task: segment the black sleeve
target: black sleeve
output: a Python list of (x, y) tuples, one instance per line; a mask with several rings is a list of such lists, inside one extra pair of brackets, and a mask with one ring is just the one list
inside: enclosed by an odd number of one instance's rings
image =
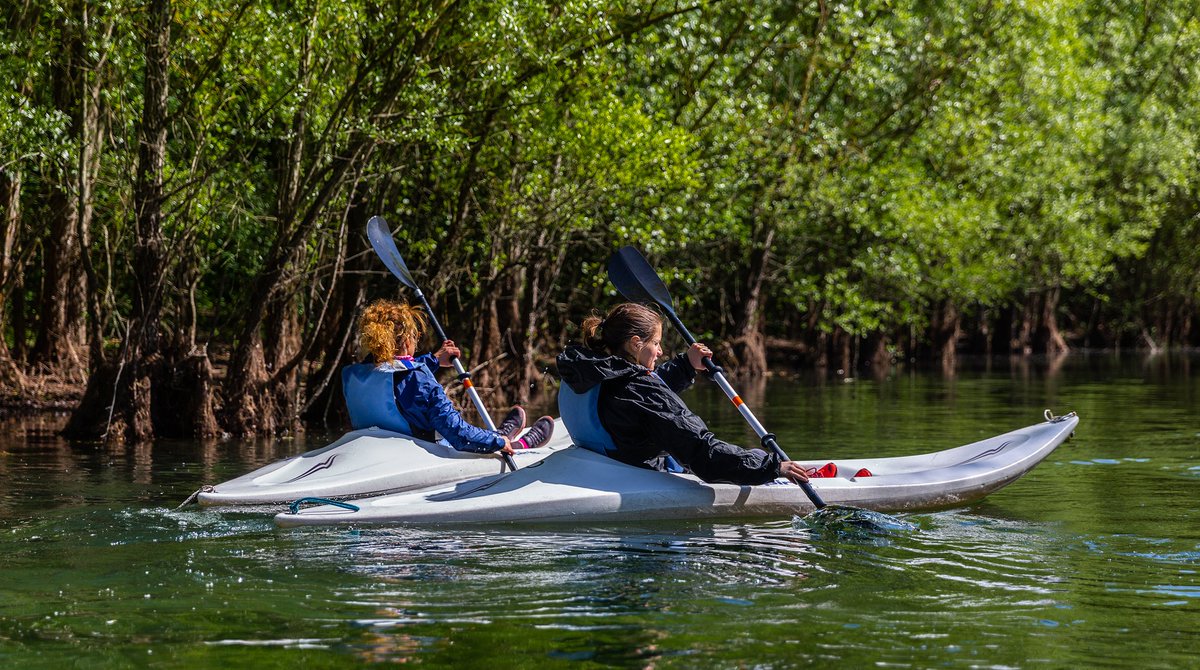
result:
[(655, 371), (673, 392), (680, 393), (688, 388), (694, 383), (696, 372), (688, 360), (686, 351), (674, 357), (665, 363), (656, 367)]
[(777, 456), (757, 449), (749, 450), (718, 440), (699, 417), (692, 413), (680, 399), (658, 382), (639, 378), (631, 381), (602, 396), (600, 414), (602, 422), (609, 431), (618, 447), (614, 457), (631, 464), (641, 464), (665, 451), (705, 481), (753, 485), (766, 483), (777, 477), (780, 461)]

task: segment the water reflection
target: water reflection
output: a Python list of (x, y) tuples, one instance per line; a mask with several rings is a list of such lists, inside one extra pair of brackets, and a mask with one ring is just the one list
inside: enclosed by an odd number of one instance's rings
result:
[[(352, 543), (348, 569), (369, 576), (370, 586), (352, 595), (356, 601), (372, 603), (373, 616), (357, 622), (372, 629), (371, 643), (362, 657), (402, 657), (413, 651), (413, 640), (430, 640), (429, 630), (463, 625), (538, 630), (553, 637), (548, 658), (623, 665), (633, 661), (649, 668), (663, 653), (670, 632), (653, 624), (691, 612), (703, 612), (716, 605), (754, 605), (744, 597), (745, 589), (797, 584), (806, 577), (808, 545), (802, 536), (788, 531), (760, 533), (741, 525), (697, 526), (682, 531), (672, 524), (549, 531), (506, 530), (455, 531), (453, 535), (426, 529), (369, 530), (345, 539)], [(441, 582), (440, 597), (434, 602), (417, 597), (429, 582)], [(681, 606), (681, 591), (701, 603)]]

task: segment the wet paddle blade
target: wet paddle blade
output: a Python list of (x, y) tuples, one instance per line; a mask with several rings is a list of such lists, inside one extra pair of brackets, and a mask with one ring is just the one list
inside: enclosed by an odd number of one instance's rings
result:
[(411, 289), (420, 292), (407, 267), (403, 258), (395, 244), (392, 234), (383, 218), (379, 216), (374, 216), (367, 222), (367, 236), (373, 248), (386, 267), (404, 284)]
[(609, 259), (607, 266), (609, 279), (622, 295), (630, 301), (644, 303), (656, 303), (669, 312), (674, 313), (673, 301), (667, 289), (657, 274), (644, 257), (635, 247), (625, 246), (613, 254)]

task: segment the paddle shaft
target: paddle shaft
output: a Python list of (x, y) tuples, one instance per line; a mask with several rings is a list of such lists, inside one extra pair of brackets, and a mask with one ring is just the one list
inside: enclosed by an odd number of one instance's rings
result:
[[(713, 379), (768, 448), (784, 461), (791, 460), (778, 444), (773, 435), (768, 432), (726, 379), (720, 369), (710, 357), (704, 357), (703, 362)], [(667, 309), (665, 313), (690, 346), (698, 342), (672, 309)], [(818, 493), (814, 490), (808, 481), (798, 483), (818, 510), (827, 506)]]
[[(451, 361), (453, 366), (470, 399), (482, 418), (487, 428), (493, 432), (498, 431), (495, 424), (477, 392), (471, 379), (470, 373), (466, 370), (458, 356), (452, 356)], [(448, 338), (424, 294), (418, 287), (414, 292), (416, 296), (421, 302), (430, 318), (431, 323), (440, 341), (445, 342)], [(512, 471), (517, 469), (515, 463), (510, 455), (501, 453), (505, 463)]]

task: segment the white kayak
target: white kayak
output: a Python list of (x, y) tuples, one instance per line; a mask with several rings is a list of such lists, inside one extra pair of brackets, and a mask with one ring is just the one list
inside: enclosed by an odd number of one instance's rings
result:
[[(512, 522), (597, 522), (730, 516), (807, 514), (815, 508), (798, 486), (782, 482), (756, 486), (705, 483), (693, 475), (672, 474), (631, 466), (582, 448), (571, 447), (513, 473), (476, 479), (437, 489), (363, 499), (345, 507), (325, 505), (278, 514), (275, 519), (280, 526), (347, 524), (458, 524)], [(1074, 413), (964, 446), (926, 454), (901, 457), (835, 460), (838, 476), (811, 479), (813, 487), (826, 503), (864, 508), (884, 512), (916, 511), (951, 507), (978, 500), (1022, 476), (1071, 436), (1079, 418)], [(819, 468), (828, 461), (810, 461), (804, 465)], [(871, 476), (855, 476), (864, 468)]]
[[(330, 445), (269, 464), (245, 475), (217, 485), (204, 487), (196, 494), (200, 505), (256, 505), (286, 503), (307, 497), (344, 500), (440, 486), (503, 472), (504, 462), (496, 455), (457, 451), (448, 445), (430, 442), (376, 428), (351, 431)], [(555, 452), (571, 447), (571, 438), (559, 418), (551, 442), (538, 449), (518, 450), (513, 456), (517, 467), (522, 468), (535, 464)]]

